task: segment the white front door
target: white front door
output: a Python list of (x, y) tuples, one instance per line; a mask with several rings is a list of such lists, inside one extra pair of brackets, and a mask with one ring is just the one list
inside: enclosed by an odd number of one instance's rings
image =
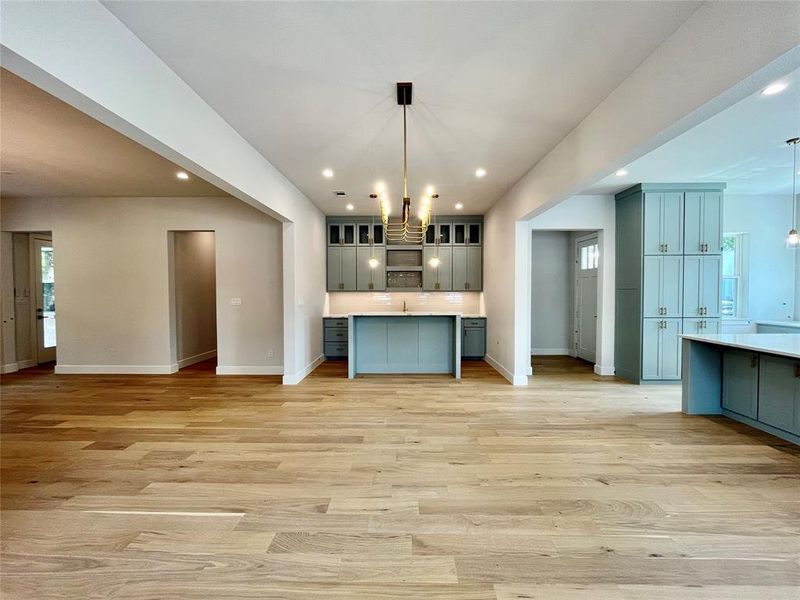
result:
[(52, 240), (33, 237), (33, 264), (35, 280), (37, 344), (37, 363), (51, 362), (56, 360), (56, 321), (55, 298), (54, 255)]
[(597, 291), (599, 256), (599, 249), (597, 233), (590, 236), (578, 238), (576, 242), (576, 273), (575, 296), (575, 350), (578, 357), (595, 364), (596, 356), (597, 308)]

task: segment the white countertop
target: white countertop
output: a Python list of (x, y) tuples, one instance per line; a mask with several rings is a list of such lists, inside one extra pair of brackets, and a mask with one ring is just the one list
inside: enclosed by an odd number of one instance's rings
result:
[(350, 316), (440, 316), (460, 316), (463, 318), (485, 318), (485, 315), (469, 314), (463, 314), (457, 311), (369, 311), (324, 315), (324, 318), (346, 318)]
[(747, 334), (717, 334), (695, 335), (682, 335), (686, 339), (759, 352), (795, 358), (800, 358), (800, 334), (764, 334), (751, 333)]

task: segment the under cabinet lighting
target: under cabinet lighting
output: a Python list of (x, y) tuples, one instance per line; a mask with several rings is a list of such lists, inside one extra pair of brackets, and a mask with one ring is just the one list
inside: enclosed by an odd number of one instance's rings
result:
[(625, 169), (620, 169), (615, 172), (615, 175), (619, 177), (623, 177), (627, 175), (628, 173), (629, 172)]
[(460, 210), (463, 209), (463, 204), (459, 202), (455, 204), (455, 208), (456, 210)]
[(347, 204), (346, 207), (347, 210), (350, 211), (354, 210), (354, 205), (352, 204)]
[(178, 171), (176, 174), (176, 177), (181, 180), (188, 180), (189, 176), (186, 172), (182, 171)]
[(322, 171), (322, 175), (326, 178), (332, 178), (334, 175), (333, 169), (327, 168)]
[(475, 172), (475, 176), (479, 178), (481, 178), (485, 176), (487, 172), (484, 168), (477, 168)]

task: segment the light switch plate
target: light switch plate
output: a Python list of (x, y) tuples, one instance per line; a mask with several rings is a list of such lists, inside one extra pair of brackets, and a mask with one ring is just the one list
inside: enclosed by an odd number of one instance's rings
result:
[(241, 306), (242, 304), (242, 298), (240, 297), (234, 297), (230, 299), (230, 304), (234, 306)]

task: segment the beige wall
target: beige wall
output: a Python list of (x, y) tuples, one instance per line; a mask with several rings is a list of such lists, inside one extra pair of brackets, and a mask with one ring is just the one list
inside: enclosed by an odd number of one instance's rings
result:
[[(56, 258), (56, 292), (58, 296), (58, 369), (62, 372), (169, 372), (172, 368), (171, 354), (168, 232), (172, 230), (207, 230), (216, 232), (216, 281), (218, 337), (218, 369), (225, 373), (281, 374), (283, 362), (282, 313), (281, 225), (274, 219), (233, 198), (86, 198), (82, 199), (3, 199), (1, 227), (4, 231), (52, 231)], [(241, 305), (231, 305), (231, 298), (241, 298)]]
[(181, 368), (213, 356), (216, 352), (216, 285), (215, 262), (215, 233), (211, 231), (183, 231), (173, 233), (173, 270), (176, 349), (176, 362)]

